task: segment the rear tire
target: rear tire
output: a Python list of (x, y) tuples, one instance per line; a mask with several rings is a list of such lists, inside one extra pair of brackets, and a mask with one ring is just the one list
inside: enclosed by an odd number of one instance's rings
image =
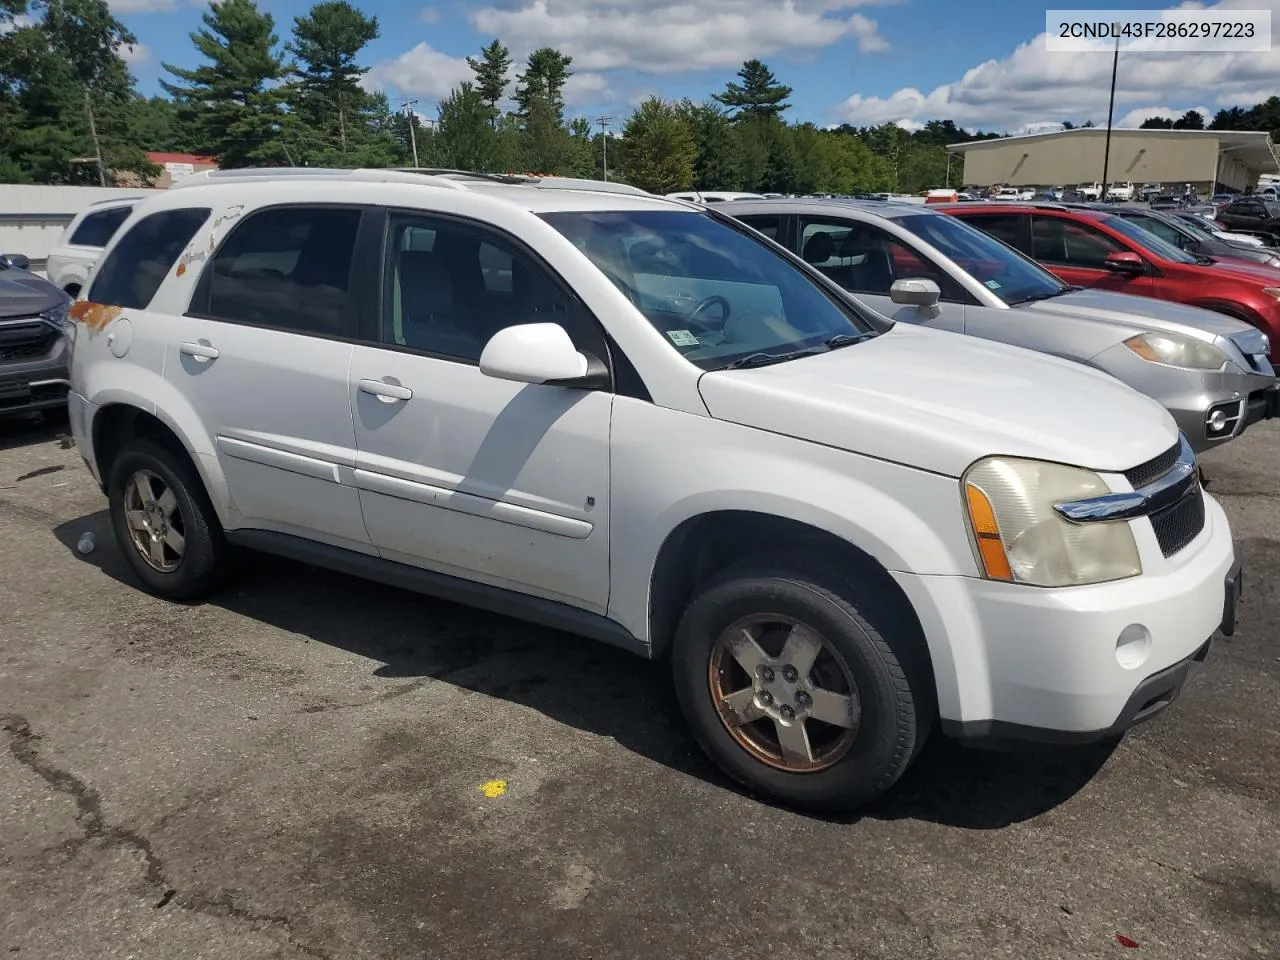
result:
[[(935, 712), (929, 664), (917, 626), (856, 579), (845, 579), (807, 557), (787, 561), (748, 560), (716, 576), (691, 602), (678, 626), (673, 647), (673, 673), (678, 700), (698, 742), (717, 765), (749, 790), (793, 806), (840, 813), (862, 806), (888, 790), (907, 769), (928, 736)], [(812, 659), (802, 651), (820, 649)]]
[(213, 591), (221, 583), (230, 547), (199, 477), (186, 457), (149, 440), (139, 440), (129, 443), (116, 457), (109, 468), (107, 488), (111, 520), (117, 542), (130, 566), (149, 592), (178, 601), (194, 600)]

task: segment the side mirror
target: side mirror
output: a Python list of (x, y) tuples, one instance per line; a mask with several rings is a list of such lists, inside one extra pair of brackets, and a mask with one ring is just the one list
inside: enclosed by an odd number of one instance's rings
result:
[(890, 289), (890, 298), (895, 304), (912, 305), (920, 307), (931, 307), (936, 305), (940, 299), (940, 289), (937, 283), (933, 280), (921, 278), (909, 278), (894, 281)]
[(30, 260), (26, 255), (20, 254), (7, 254), (2, 257), (7, 266), (27, 271), (30, 267)]
[(1105, 268), (1113, 272), (1129, 274), (1139, 274), (1145, 272), (1145, 262), (1139, 255), (1131, 251), (1118, 251), (1107, 255), (1104, 262)]
[(556, 323), (545, 322), (510, 326), (496, 332), (484, 347), (479, 362), (480, 371), (487, 376), (516, 382), (590, 388), (607, 385), (607, 371), (601, 362), (578, 351), (565, 329)]

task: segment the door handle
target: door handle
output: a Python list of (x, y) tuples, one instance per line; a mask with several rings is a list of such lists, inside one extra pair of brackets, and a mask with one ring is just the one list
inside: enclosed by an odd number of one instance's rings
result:
[(364, 392), (373, 395), (381, 402), (390, 404), (400, 401), (406, 401), (412, 398), (413, 393), (410, 388), (400, 385), (379, 380), (361, 379), (359, 383), (359, 389)]
[(218, 349), (206, 343), (192, 342), (183, 342), (180, 346), (181, 354), (192, 357), (195, 361), (204, 363), (216, 359), (220, 355)]

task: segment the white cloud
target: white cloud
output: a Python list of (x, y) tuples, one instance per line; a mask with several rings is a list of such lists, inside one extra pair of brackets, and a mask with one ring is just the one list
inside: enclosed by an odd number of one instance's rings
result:
[(519, 56), (542, 45), (553, 46), (574, 58), (573, 68), (591, 71), (628, 68), (655, 73), (695, 69), (738, 67), (745, 59), (825, 48), (845, 40), (855, 41), (862, 53), (882, 52), (889, 46), (873, 20), (851, 11), (883, 0), (716, 0), (490, 0), (490, 5), (472, 12), (471, 25), (483, 35), (498, 36)]
[(146, 45), (140, 44), (129, 45), (121, 46), (118, 51), (123, 60), (132, 67), (136, 67), (147, 62), (150, 56), (150, 49)]
[(612, 101), (613, 95), (605, 78), (597, 73), (584, 72), (573, 74), (566, 82), (564, 90), (564, 99), (567, 106), (586, 106)]
[(361, 80), (365, 89), (378, 90), (392, 89), (401, 94), (413, 94), (436, 100), (445, 98), (459, 83), (473, 79), (473, 74), (465, 58), (455, 58), (434, 49), (424, 42), (395, 58), (376, 63)]
[[(907, 120), (951, 119), (963, 127), (1014, 132), (1045, 123), (1092, 120), (1102, 125), (1106, 121), (1112, 62), (1111, 53), (1048, 53), (1043, 33), (1018, 47), (1006, 58), (989, 60), (966, 71), (960, 78), (926, 92), (908, 86), (882, 98), (854, 93), (834, 109), (840, 120), (860, 125)], [(1180, 115), (1212, 90), (1218, 106), (1249, 105), (1280, 93), (1280, 46), (1269, 51), (1252, 53), (1202, 52), (1160, 53), (1121, 52), (1116, 93), (1116, 112), (1125, 120), (1138, 113), (1151, 117), (1144, 104), (1187, 105), (1163, 107)], [(1280, 0), (1226, 0), (1211, 9), (1271, 9), (1273, 22), (1280, 25)]]
[(13, 31), (24, 27), (31, 26), (35, 23), (34, 18), (28, 14), (18, 14), (6, 21), (0, 21), (0, 36), (3, 36)]
[[(1122, 128), (1130, 127), (1134, 128), (1139, 127), (1144, 120), (1156, 117), (1171, 120), (1178, 120), (1189, 110), (1194, 110), (1198, 112), (1205, 118), (1206, 124), (1213, 118), (1215, 111), (1205, 106), (1201, 105), (1179, 108), (1161, 106), (1139, 107), (1131, 110), (1116, 120), (1114, 126)], [(1257, 101), (1252, 100), (1248, 102), (1251, 107)]]

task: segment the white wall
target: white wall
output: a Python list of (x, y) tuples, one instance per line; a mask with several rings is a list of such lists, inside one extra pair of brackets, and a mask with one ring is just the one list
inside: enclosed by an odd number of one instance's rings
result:
[(57, 243), (65, 227), (73, 217), (94, 202), (112, 198), (146, 195), (151, 191), (143, 189), (0, 184), (0, 253), (21, 253), (36, 261), (43, 261)]

